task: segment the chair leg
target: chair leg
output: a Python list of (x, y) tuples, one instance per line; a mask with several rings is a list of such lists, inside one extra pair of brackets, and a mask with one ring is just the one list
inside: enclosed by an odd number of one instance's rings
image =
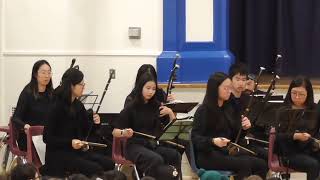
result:
[(136, 180), (140, 180), (139, 174), (137, 170), (136, 165), (133, 165), (134, 171), (135, 171), (136, 179)]
[(27, 164), (28, 163), (26, 158), (25, 157), (21, 157), (21, 160), (22, 164)]
[(116, 172), (117, 171), (121, 171), (122, 164), (117, 164), (116, 162), (115, 167)]

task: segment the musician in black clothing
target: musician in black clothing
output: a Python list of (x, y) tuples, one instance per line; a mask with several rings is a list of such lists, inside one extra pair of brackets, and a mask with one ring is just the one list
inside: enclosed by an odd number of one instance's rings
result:
[(276, 142), (279, 154), (284, 164), (295, 170), (307, 173), (307, 180), (313, 180), (318, 177), (320, 169), (320, 156), (318, 148), (314, 149), (315, 142), (310, 138), (313, 137), (319, 138), (319, 117), (317, 113), (319, 112), (318, 107), (314, 102), (314, 96), (311, 81), (306, 77), (302, 76), (298, 76), (290, 84), (284, 103), (284, 107), (280, 108), (277, 113), (279, 126), (277, 129), (277, 135)]
[(44, 125), (48, 118), (48, 115), (52, 101), (53, 97), (52, 95), (53, 89), (51, 75), (52, 77), (51, 67), (49, 63), (45, 60), (38, 60), (33, 66), (32, 70), (31, 79), (29, 83), (25, 86), (20, 95), (17, 104), (15, 111), (12, 118), (13, 125), (19, 130), (18, 141), (19, 149), (25, 151), (27, 150), (27, 143), (26, 136), (25, 132), (32, 126), (39, 125)]
[(44, 130), (44, 141), (46, 144), (45, 165), (47, 170), (46, 174), (52, 176), (63, 176), (67, 173), (81, 173), (90, 176), (98, 174), (102, 175), (104, 170), (110, 170), (114, 168), (114, 164), (111, 159), (109, 159), (101, 155), (92, 152), (82, 151), (86, 149), (84, 142), (91, 133), (94, 132), (97, 127), (100, 123), (100, 117), (96, 114), (92, 117), (88, 117), (88, 114), (84, 106), (77, 98), (81, 96), (83, 92), (85, 84), (83, 80), (83, 73), (77, 69), (73, 68), (69, 68), (63, 75), (60, 86), (54, 91), (55, 99), (49, 118)]
[[(132, 133), (135, 131), (155, 136), (159, 136), (162, 132), (164, 125), (175, 119), (175, 116), (171, 109), (162, 105), (157, 99), (155, 95), (157, 88), (156, 80), (153, 75), (147, 72), (140, 77), (134, 89), (134, 93), (133, 100), (121, 111), (119, 120), (114, 123), (115, 127), (113, 135), (117, 137), (122, 136), (128, 137), (126, 149), (124, 156), (129, 160), (133, 162), (137, 165), (138, 170), (146, 175), (154, 177), (157, 179), (166, 179), (163, 176), (169, 177), (167, 179), (176, 178), (178, 176), (177, 172), (181, 173), (181, 155), (175, 149), (164, 146), (160, 143), (160, 146), (154, 141), (142, 136), (137, 135)], [(177, 170), (169, 167), (174, 166)]]
[(229, 69), (229, 76), (231, 80), (232, 84), (232, 86), (231, 91), (232, 91), (230, 99), (232, 102), (234, 106), (239, 112), (243, 112), (247, 105), (249, 100), (249, 96), (247, 94), (243, 94), (244, 90), (245, 92), (246, 86), (247, 76), (248, 72), (246, 67), (245, 64), (240, 63), (236, 63), (236, 64), (231, 65)]
[[(245, 93), (247, 80), (247, 75), (248, 73), (246, 65), (242, 63), (237, 63), (230, 66), (229, 71), (229, 76), (231, 80), (232, 84), (230, 102), (235, 110), (238, 111), (242, 116), (249, 104), (250, 98), (251, 98), (249, 94)], [(246, 118), (242, 119), (242, 126), (245, 132), (244, 135), (254, 136), (258, 134), (263, 134), (264, 131), (257, 127), (252, 126), (256, 123), (252, 120), (256, 120), (260, 112), (259, 100), (253, 97), (252, 104)], [(252, 150), (258, 154), (258, 156), (266, 160), (268, 159), (268, 153), (264, 146), (264, 145), (253, 142), (252, 141), (247, 144), (248, 141), (244, 140), (241, 136), (238, 143)], [(250, 131), (250, 135), (249, 132), (247, 132)]]
[[(147, 72), (151, 74), (154, 78), (157, 85), (157, 74), (155, 68), (150, 64), (143, 64), (138, 70), (135, 82), (135, 87), (136, 87), (139, 80), (142, 75)], [(155, 94), (156, 99), (160, 102), (164, 103), (168, 102), (165, 100), (166, 94), (163, 89), (158, 87)], [(134, 88), (129, 95), (126, 98), (124, 106), (125, 107), (132, 101), (135, 95), (134, 93), (136, 92)], [(170, 95), (169, 93), (167, 101), (173, 101), (174, 99), (174, 97), (171, 93)]]
[(228, 154), (227, 146), (230, 141), (234, 141), (240, 128), (246, 129), (247, 126), (241, 125), (241, 118), (239, 112), (234, 108), (229, 100), (232, 87), (231, 81), (226, 74), (218, 72), (213, 75), (212, 74), (208, 80), (206, 94), (203, 103), (197, 110), (194, 117), (194, 121), (191, 138), (195, 147), (196, 161), (198, 167), (210, 170), (229, 170), (237, 173), (236, 179), (242, 179), (250, 175), (255, 174), (265, 178), (268, 168), (267, 163), (263, 160), (253, 156), (242, 154), (236, 156), (232, 156)]

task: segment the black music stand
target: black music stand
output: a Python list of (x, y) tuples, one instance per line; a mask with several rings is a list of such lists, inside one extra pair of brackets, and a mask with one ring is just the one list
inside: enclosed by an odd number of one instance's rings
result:
[[(318, 126), (317, 110), (313, 110), (293, 109), (289, 109), (285, 108), (287, 109), (282, 109), (278, 111), (276, 116), (276, 120), (279, 126), (284, 126), (284, 127), (280, 129), (285, 129), (285, 130), (293, 133), (297, 130), (301, 131), (305, 131), (307, 132), (313, 129)], [(304, 119), (304, 121), (301, 120)]]
[(194, 102), (176, 102), (172, 103), (167, 103), (164, 105), (172, 109), (173, 112), (180, 113), (186, 113), (190, 112), (193, 108), (199, 104), (200, 103)]
[(188, 119), (184, 120), (176, 120), (163, 134), (159, 137), (156, 138), (161, 141), (164, 140), (174, 140), (176, 139), (187, 140), (188, 142), (189, 138), (189, 132), (192, 127), (193, 120), (191, 119)]
[(83, 95), (79, 97), (79, 101), (81, 101), (84, 105), (86, 108), (87, 109), (91, 109), (89, 108), (93, 109), (94, 105), (98, 104), (97, 101), (98, 95), (94, 94), (83, 94)]

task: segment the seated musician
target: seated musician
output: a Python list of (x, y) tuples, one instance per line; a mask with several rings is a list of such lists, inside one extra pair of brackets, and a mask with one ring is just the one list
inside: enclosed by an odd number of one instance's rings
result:
[[(155, 79), (157, 85), (157, 73), (154, 67), (150, 64), (143, 64), (138, 70), (135, 82), (135, 87), (136, 87), (139, 80), (142, 75), (147, 72), (152, 74)], [(156, 90), (155, 96), (158, 101), (164, 103), (165, 103), (168, 101), (172, 101), (174, 100), (174, 96), (173, 94), (169, 94), (167, 98), (167, 100), (165, 100), (166, 94), (163, 89), (162, 89), (158, 87)], [(129, 95), (126, 98), (124, 106), (125, 107), (132, 101), (135, 95), (134, 93), (136, 92), (134, 88)]]
[(139, 171), (146, 175), (159, 179), (167, 179), (162, 176), (177, 178), (178, 171), (181, 176), (181, 156), (176, 149), (164, 146), (160, 142), (159, 146), (156, 142), (145, 137), (133, 133), (134, 131), (155, 136), (161, 135), (164, 125), (175, 119), (175, 115), (171, 109), (160, 104), (155, 95), (157, 88), (156, 80), (153, 75), (147, 72), (140, 77), (134, 89), (135, 90), (133, 99), (120, 113), (120, 119), (114, 123), (115, 128), (112, 134), (116, 137), (124, 136), (129, 138), (127, 142), (125, 158), (135, 163)]
[(114, 164), (112, 160), (101, 155), (85, 150), (87, 148), (84, 142), (87, 138), (96, 128), (100, 123), (100, 115), (94, 114), (93, 118), (89, 118), (86, 110), (83, 104), (77, 99), (82, 95), (85, 84), (83, 80), (84, 76), (82, 72), (74, 68), (69, 68), (63, 75), (60, 86), (54, 90), (55, 100), (46, 125), (44, 129), (44, 142), (46, 143), (45, 164), (47, 170), (46, 175), (60, 177), (66, 175), (66, 173), (81, 173), (87, 176), (98, 175), (103, 175), (103, 171), (114, 169)]
[[(245, 93), (247, 80), (247, 75), (248, 73), (246, 65), (242, 63), (237, 63), (230, 66), (229, 71), (229, 76), (231, 80), (231, 92), (230, 101), (234, 109), (242, 115), (246, 113), (247, 118), (242, 121), (242, 125), (246, 127), (246, 131), (238, 140), (240, 144), (258, 153), (258, 156), (266, 160), (267, 160), (267, 151), (262, 144), (255, 143), (251, 143), (247, 144), (247, 141), (243, 140), (243, 136), (255, 136), (252, 134), (260, 134), (261, 130), (253, 126), (255, 122), (254, 120), (257, 118), (260, 111), (260, 107), (259, 100), (254, 97), (250, 97), (250, 95)], [(252, 103), (249, 107), (250, 98), (253, 98)], [(245, 112), (248, 106), (249, 108), (249, 112)], [(253, 84), (254, 87), (254, 81)]]
[[(232, 88), (231, 81), (226, 74), (218, 72), (210, 76), (207, 85), (206, 93), (202, 105), (197, 110), (194, 116), (194, 122), (192, 132), (192, 141), (195, 147), (196, 161), (199, 168), (203, 168), (209, 170), (228, 170), (233, 171), (237, 174), (236, 178), (241, 180), (246, 177), (255, 174), (265, 178), (268, 170), (267, 163), (262, 159), (249, 155), (243, 154), (239, 154), (235, 156), (229, 155), (227, 148), (230, 141), (235, 141), (239, 128), (247, 129), (251, 125), (241, 124), (241, 119), (240, 115), (233, 107), (229, 100)], [(242, 121), (248, 121), (247, 117), (243, 117)]]
[[(278, 149), (278, 153), (281, 158), (283, 163), (293, 169), (299, 171), (307, 173), (307, 180), (313, 180), (318, 177), (320, 169), (320, 156), (318, 148), (314, 149), (314, 141), (311, 137), (316, 137), (319, 130), (319, 125), (317, 111), (318, 107), (314, 102), (314, 97), (312, 85), (309, 79), (303, 76), (297, 76), (290, 84), (284, 103), (284, 107), (278, 110), (278, 119), (279, 127), (277, 130), (277, 138), (276, 142)], [(312, 116), (308, 116), (309, 112), (314, 112)]]
[(236, 63), (236, 64), (231, 65), (229, 69), (229, 77), (231, 80), (231, 94), (230, 99), (233, 106), (240, 112), (244, 112), (249, 100), (249, 96), (248, 95), (243, 93), (245, 90), (246, 86), (247, 76), (248, 72), (245, 64), (240, 63)]
[(43, 126), (48, 118), (48, 113), (50, 109), (50, 106), (53, 100), (52, 91), (53, 93), (53, 88), (51, 76), (51, 67), (49, 63), (45, 60), (38, 60), (33, 66), (32, 70), (31, 79), (29, 83), (25, 86), (19, 97), (15, 111), (12, 120), (14, 126), (19, 130), (18, 141), (19, 149), (25, 151), (27, 150), (27, 141), (25, 132), (32, 126)]

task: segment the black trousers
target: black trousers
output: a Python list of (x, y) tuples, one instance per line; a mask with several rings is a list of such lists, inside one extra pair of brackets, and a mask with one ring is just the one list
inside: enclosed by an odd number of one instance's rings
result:
[(257, 153), (257, 157), (258, 157), (265, 160), (267, 163), (268, 159), (268, 151), (265, 147), (265, 146), (259, 144), (253, 143), (248, 144), (250, 145), (243, 146)]
[(286, 158), (288, 161), (288, 166), (293, 169), (299, 171), (308, 173), (307, 174), (307, 180), (315, 180), (319, 175), (320, 167), (319, 158), (319, 154), (314, 154), (310, 155), (306, 153), (298, 153), (286, 157)]
[(97, 153), (91, 152), (63, 152), (50, 152), (50, 156), (48, 159), (46, 156), (46, 163), (47, 175), (60, 177), (66, 175), (66, 173), (80, 173), (90, 177), (94, 175), (102, 175), (104, 171), (113, 170), (114, 168), (114, 163), (112, 159)]
[(172, 148), (161, 146), (157, 146), (153, 148), (149, 147), (146, 147), (142, 145), (138, 144), (129, 143), (128, 145), (127, 143), (125, 158), (135, 163), (139, 171), (143, 172), (148, 176), (154, 177), (158, 180), (166, 179), (166, 177), (171, 177), (172, 175), (172, 171), (162, 172), (163, 173), (159, 172), (167, 168), (163, 168), (164, 165), (169, 165), (174, 166), (177, 170), (180, 175), (181, 173), (181, 157), (180, 153), (176, 150)]
[(197, 156), (197, 165), (202, 168), (210, 170), (219, 170), (234, 171), (237, 175), (236, 174), (236, 179), (242, 179), (251, 175), (258, 175), (264, 179), (266, 178), (266, 175), (268, 170), (268, 166), (266, 161), (262, 159), (248, 155), (244, 155), (232, 156), (225, 154), (223, 152), (215, 150), (211, 150), (210, 152), (206, 153), (198, 153)]

